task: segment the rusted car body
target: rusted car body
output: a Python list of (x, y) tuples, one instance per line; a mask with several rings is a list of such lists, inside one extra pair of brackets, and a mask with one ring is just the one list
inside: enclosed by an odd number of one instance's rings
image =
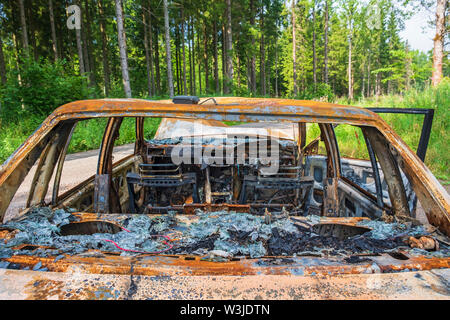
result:
[[(270, 220), (271, 213), (288, 212), (293, 223), (309, 226), (322, 236), (349, 237), (365, 232), (361, 222), (379, 219), (415, 220), (418, 200), (441, 246), (446, 246), (450, 232), (450, 197), (423, 162), (399, 136), (375, 113), (367, 109), (310, 101), (275, 99), (216, 98), (199, 104), (176, 104), (171, 101), (154, 101), (131, 99), (86, 100), (70, 103), (57, 109), (0, 168), (0, 220), (4, 219), (5, 213), (18, 188), (33, 165), (37, 165), (26, 207), (19, 221), (34, 207), (75, 208), (77, 221), (64, 226), (66, 234), (83, 234), (118, 232), (128, 217), (139, 215), (154, 217), (177, 211), (176, 219), (188, 225), (197, 221), (196, 211), (210, 212), (223, 211), (254, 214)], [(449, 299), (450, 256), (427, 256), (399, 250), (359, 255), (363, 258), (356, 264), (341, 258), (307, 255), (266, 256), (253, 258), (242, 256), (214, 262), (196, 254), (153, 253), (123, 256), (116, 252), (102, 252), (100, 256), (67, 255), (63, 257), (16, 254), (3, 260), (22, 270), (0, 269), (0, 298), (61, 299), (143, 299), (147, 298), (202, 299), (256, 298), (285, 299), (317, 298), (321, 299), (412, 298)], [(176, 145), (170, 138), (176, 137), (177, 125), (193, 123), (203, 125), (202, 138), (220, 135), (223, 121), (262, 123), (269, 137), (276, 136), (284, 163), (279, 160), (286, 178), (276, 175), (264, 175), (249, 163), (246, 172), (232, 161), (228, 166), (200, 165), (184, 168), (183, 172), (168, 159)], [(99, 154), (98, 167), (95, 175), (67, 192), (59, 195), (59, 185), (68, 145), (77, 122), (93, 118), (108, 118)], [(370, 158), (363, 163), (341, 158), (334, 129), (340, 125), (350, 125), (362, 130)], [(123, 118), (136, 118), (136, 138), (134, 154), (113, 164), (113, 150)], [(358, 168), (371, 167), (372, 190), (367, 188), (367, 181), (356, 183), (343, 174), (344, 170)], [(144, 139), (144, 119), (149, 117), (165, 118), (154, 140)], [(317, 124), (320, 130), (320, 137), (307, 144), (307, 124)], [(258, 125), (248, 128), (244, 125), (235, 130), (248, 137)], [(14, 230), (2, 228), (0, 238), (7, 242)], [(33, 251), (40, 248), (31, 244), (23, 244), (13, 249)], [(46, 272), (23, 270), (38, 264), (46, 268)], [(177, 192), (145, 191), (171, 187), (176, 188)], [(229, 178), (228, 189), (220, 189), (223, 177)], [(320, 156), (317, 151), (319, 142), (323, 143), (325, 152)], [(48, 189), (53, 181), (51, 200), (48, 200)], [(313, 214), (321, 218), (315, 221), (307, 217)], [(266, 189), (277, 190), (268, 197)], [(203, 150), (209, 146), (202, 142)]]

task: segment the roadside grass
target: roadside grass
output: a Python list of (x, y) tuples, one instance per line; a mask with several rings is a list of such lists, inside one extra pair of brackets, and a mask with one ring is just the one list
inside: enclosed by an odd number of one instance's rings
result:
[[(412, 89), (401, 95), (381, 96), (378, 100), (374, 98), (351, 101), (344, 99), (337, 99), (336, 103), (366, 107), (429, 108), (435, 109), (435, 114), (430, 141), (425, 162), (438, 179), (442, 179), (444, 184), (450, 184), (450, 173), (449, 169), (450, 161), (450, 81), (444, 80), (438, 88), (428, 88), (422, 91)], [(0, 163), (6, 160), (44, 120), (46, 116), (30, 116), (18, 122), (7, 122), (0, 120)], [(68, 153), (74, 153), (95, 149), (100, 146), (107, 119), (92, 119), (87, 121), (80, 121), (75, 129), (72, 140), (69, 146)], [(389, 124), (412, 149), (416, 151), (420, 136), (423, 116), (388, 114), (381, 114), (382, 118)], [(364, 139), (360, 129), (351, 126), (341, 125), (336, 128), (336, 134), (341, 154), (346, 157), (357, 158), (367, 158)], [(135, 124), (133, 118), (126, 118), (122, 124), (116, 146), (134, 142), (135, 137)], [(146, 139), (151, 139), (155, 134), (160, 122), (160, 118), (147, 118), (144, 123), (144, 135)], [(310, 141), (319, 135), (318, 125), (308, 132), (308, 140)], [(239, 122), (225, 122), (229, 125), (239, 124)], [(158, 97), (159, 99), (168, 97)]]
[(28, 136), (32, 134), (39, 126), (45, 118), (44, 116), (40, 117), (32, 116), (34, 117), (30, 117), (24, 118), (19, 122), (13, 122), (11, 121), (7, 122), (0, 118), (0, 163), (2, 163), (24, 142)]
[[(80, 121), (74, 131), (73, 137), (68, 149), (68, 153), (73, 153), (96, 149), (100, 147), (104, 131), (107, 123), (107, 119), (92, 119), (84, 121)], [(116, 146), (132, 143), (135, 141), (135, 118), (125, 118), (122, 123), (119, 132), (119, 136), (115, 143)], [(161, 120), (160, 118), (147, 118), (144, 122), (144, 137), (147, 139), (152, 139), (156, 132)]]
[[(45, 117), (34, 116), (34, 117), (25, 118), (20, 122), (16, 123), (12, 122), (7, 124), (0, 122), (0, 163), (2, 163), (28, 138), (45, 119)], [(96, 149), (100, 147), (105, 127), (108, 119), (99, 119), (91, 119), (78, 122), (73, 134), (68, 150), (68, 154)], [(135, 141), (135, 121), (131, 118), (125, 118), (121, 126), (119, 137), (116, 141), (116, 145), (124, 145)], [(155, 134), (161, 120), (158, 118), (147, 118), (144, 123), (144, 135), (146, 139), (151, 139)]]
[[(438, 88), (428, 88), (422, 91), (412, 89), (404, 93), (404, 95), (392, 95), (380, 97), (377, 101), (375, 98), (365, 99), (349, 102), (343, 99), (337, 101), (338, 103), (355, 105), (363, 107), (410, 108), (427, 108), (434, 109), (435, 111), (430, 140), (425, 161), (426, 164), (438, 179), (442, 179), (444, 184), (450, 184), (450, 119), (450, 80), (444, 80)], [(414, 115), (385, 114), (380, 115), (409, 146), (416, 152), (419, 142), (424, 116)], [(339, 139), (339, 132), (336, 137)]]

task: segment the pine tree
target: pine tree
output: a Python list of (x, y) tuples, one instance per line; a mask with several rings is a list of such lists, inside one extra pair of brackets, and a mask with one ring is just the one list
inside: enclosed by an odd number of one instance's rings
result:
[(122, 0), (115, 0), (116, 10), (117, 25), (118, 37), (118, 41), (120, 54), (120, 58), (122, 73), (122, 77), (125, 94), (128, 99), (132, 97), (128, 66), (127, 48), (126, 39), (126, 35), (124, 26), (123, 11), (122, 4)]

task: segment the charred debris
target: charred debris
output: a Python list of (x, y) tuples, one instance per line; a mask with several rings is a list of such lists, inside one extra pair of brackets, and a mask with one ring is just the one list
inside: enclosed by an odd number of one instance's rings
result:
[[(448, 239), (432, 230), (428, 230), (425, 226), (395, 221), (390, 223), (379, 221), (364, 219), (355, 225), (331, 225), (322, 223), (322, 217), (311, 215), (299, 220), (284, 211), (267, 219), (269, 212), (262, 216), (228, 211), (208, 212), (197, 210), (195, 216), (177, 215), (173, 211), (165, 215), (152, 216), (146, 215), (122, 215), (94, 222), (85, 222), (81, 222), (76, 214), (63, 210), (52, 210), (45, 207), (32, 209), (24, 218), (8, 222), (0, 226), (0, 259), (8, 258), (15, 255), (24, 255), (60, 258), (64, 255), (101, 256), (113, 253), (125, 256), (145, 254), (186, 255), (198, 255), (208, 260), (220, 262), (238, 257), (243, 258), (277, 257), (281, 259), (298, 256), (310, 256), (341, 259), (348, 263), (358, 263), (364, 261), (364, 257), (384, 253), (407, 252), (413, 255), (421, 255), (437, 257), (450, 257), (450, 249)], [(428, 241), (435, 241), (435, 247), (419, 245)], [(323, 232), (331, 227), (334, 232)]]

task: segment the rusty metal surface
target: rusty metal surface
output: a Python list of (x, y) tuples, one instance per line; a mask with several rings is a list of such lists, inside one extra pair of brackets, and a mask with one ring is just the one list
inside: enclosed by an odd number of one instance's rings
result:
[(378, 131), (372, 128), (364, 128), (363, 131), (373, 147), (384, 174), (385, 180), (388, 186), (388, 190), (394, 211), (395, 215), (406, 216), (410, 216), (410, 214), (404, 186), (399, 168), (390, 150), (389, 145), (385, 144), (383, 137)]
[[(78, 101), (67, 104), (57, 109), (53, 114), (53, 118), (81, 118), (98, 116), (103, 113), (116, 116), (125, 116), (129, 113), (138, 113), (143, 112), (144, 117), (150, 112), (156, 116), (226, 121), (260, 121), (265, 119), (270, 121), (279, 120), (290, 121), (293, 115), (301, 116), (305, 121), (324, 122), (328, 119), (334, 119), (338, 122), (354, 122), (355, 124), (363, 122), (367, 123), (376, 121), (381, 118), (374, 113), (366, 109), (312, 101), (281, 99), (260, 99), (228, 97), (226, 98), (216, 98), (218, 105), (193, 105), (173, 104), (170, 100), (160, 101), (152, 101), (136, 99), (111, 99)], [(275, 120), (272, 115), (281, 116)]]
[(93, 299), (97, 300), (132, 299), (174, 299), (178, 300), (201, 299), (205, 300), (216, 299), (272, 299), (289, 299), (293, 300), (307, 299), (410, 299), (448, 300), (450, 296), (449, 282), (450, 268), (436, 271), (406, 272), (390, 274), (369, 274), (330, 276), (280, 276), (276, 275), (232, 276), (167, 276), (163, 277), (153, 276), (138, 276), (40, 272), (9, 270), (0, 270), (0, 299), (48, 300), (53, 299)]
[(100, 257), (68, 256), (56, 261), (54, 257), (43, 258), (32, 256), (25, 256), (17, 255), (3, 260), (11, 263), (31, 268), (39, 262), (50, 271), (63, 273), (110, 274), (158, 276), (197, 276), (214, 275), (218, 276), (281, 275), (301, 276), (306, 275), (337, 275), (352, 274), (385, 273), (415, 270), (421, 271), (450, 268), (450, 258), (438, 258), (416, 257), (411, 256), (406, 260), (396, 259), (387, 254), (376, 256), (367, 256), (367, 261), (354, 264), (342, 262), (335, 258), (303, 257), (271, 257), (256, 259), (243, 259), (235, 261), (215, 262), (197, 256), (155, 255), (143, 255), (135, 257), (127, 257), (110, 254), (104, 254)]

